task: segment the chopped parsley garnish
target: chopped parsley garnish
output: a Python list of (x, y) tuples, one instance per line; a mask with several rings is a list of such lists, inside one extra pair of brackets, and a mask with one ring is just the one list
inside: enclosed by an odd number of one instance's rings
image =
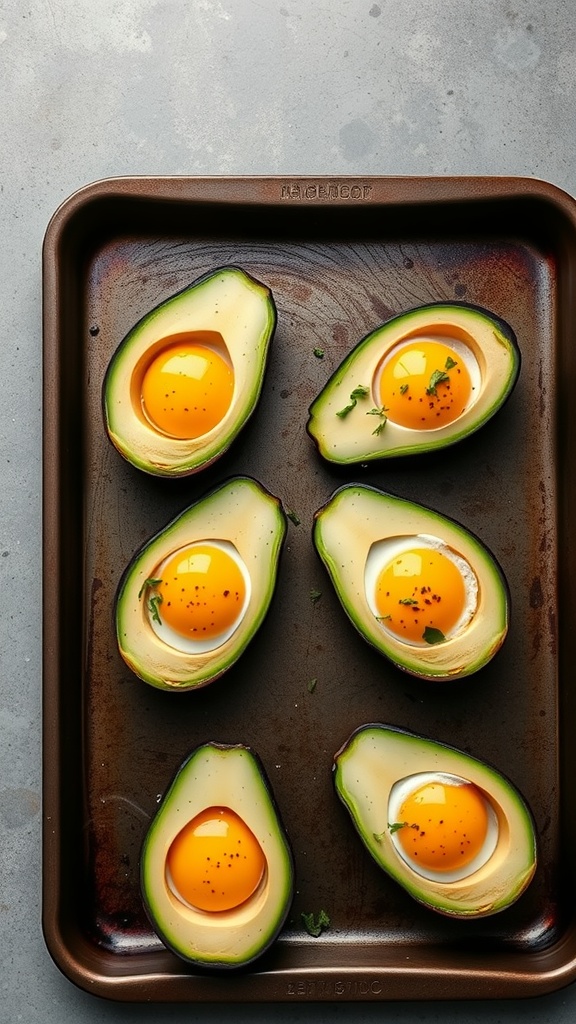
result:
[(400, 386), (400, 394), (405, 395), (408, 390), (409, 386), (406, 382)]
[(391, 620), (392, 617), (391, 614), (386, 614), (382, 616), (376, 616), (377, 620), (377, 621), (382, 622), (386, 621)]
[(324, 358), (324, 350), (318, 347), (314, 348), (313, 353), (316, 358), (320, 359)]
[(321, 592), (315, 589), (311, 589), (310, 592), (310, 598), (313, 604), (316, 604), (320, 599), (322, 595)]
[(446, 371), (447, 370), (453, 369), (457, 364), (458, 366), (457, 361), (453, 360), (451, 356), (448, 356), (446, 360), (445, 367)]
[[(391, 836), (392, 835), (403, 828), (408, 828), (419, 829), (419, 824), (410, 824), (406, 821), (398, 821), (396, 822), (388, 823), (387, 828)], [(386, 833), (385, 829), (382, 833), (373, 833), (373, 837), (377, 843), (381, 844)]]
[(299, 517), (296, 512), (292, 510), (287, 510), (286, 514), (293, 524), (297, 526), (301, 524), (301, 521)]
[(309, 693), (313, 693), (315, 691), (317, 684), (317, 678), (313, 678), (309, 680), (307, 688)]
[(345, 418), (355, 407), (357, 403), (355, 399), (346, 406), (340, 410), (335, 413), (340, 418)]
[(429, 385), (425, 394), (437, 396), (437, 386), (442, 383), (449, 382), (450, 379), (448, 374), (443, 370), (434, 370), (431, 376)]
[(379, 408), (374, 408), (368, 411), (367, 415), (373, 415), (381, 417), (381, 421), (372, 433), (374, 435), (379, 436), (380, 434), (386, 426), (387, 418), (386, 414), (388, 411), (387, 407), (383, 406)]
[(409, 824), (411, 823), (404, 821), (402, 822), (398, 822), (388, 823), (388, 829), (391, 835), (403, 828), (409, 828), (417, 830), (421, 827), (416, 823)]
[(410, 597), (405, 598), (399, 599), (399, 604), (404, 605), (411, 606), (418, 605), (418, 600), (414, 599)]
[[(163, 599), (161, 593), (151, 596), (148, 602), (148, 610), (150, 613), (152, 621), (154, 621), (161, 625), (161, 620), (158, 609), (158, 606), (162, 603)], [(150, 577), (143, 582), (138, 594), (138, 599), (140, 599), (147, 590), (156, 586), (162, 583), (162, 579)]]
[(336, 412), (336, 415), (340, 418), (344, 418), (354, 409), (357, 404), (358, 399), (365, 398), (369, 393), (369, 388), (360, 384), (351, 392), (349, 397), (350, 401), (344, 408)]
[(161, 625), (161, 619), (158, 610), (158, 606), (162, 603), (163, 599), (161, 593), (150, 598), (148, 606), (151, 616), (152, 620)]
[(446, 638), (443, 632), (436, 628), (427, 626), (424, 631), (422, 638), (428, 644), (432, 645), (444, 642)]
[(313, 912), (309, 913), (302, 912), (301, 916), (304, 926), (309, 934), (314, 937), (319, 937), (324, 929), (330, 926), (330, 919), (327, 913), (322, 908), (316, 918)]
[(154, 578), (150, 577), (150, 578), (145, 579), (138, 593), (138, 598), (140, 600), (146, 589), (156, 586), (163, 582), (161, 578)]

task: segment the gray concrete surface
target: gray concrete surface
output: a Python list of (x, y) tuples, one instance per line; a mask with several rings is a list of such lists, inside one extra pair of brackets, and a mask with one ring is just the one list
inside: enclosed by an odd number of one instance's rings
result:
[[(0, 296), (1, 463), (0, 568), (0, 1021), (50, 1024), (99, 1021), (265, 1021), (272, 1008), (115, 1006), (78, 991), (59, 973), (45, 950), (40, 930), (41, 526), (41, 243), (48, 220), (61, 201), (84, 183), (114, 174), (516, 174), (543, 177), (576, 195), (576, 12), (572, 0), (544, 4), (528, 0), (331, 0), (5, 0), (0, 5)], [(573, 1021), (576, 1015), (575, 987), (528, 1002), (290, 1006), (273, 1009), (276, 1020), (441, 1022)]]

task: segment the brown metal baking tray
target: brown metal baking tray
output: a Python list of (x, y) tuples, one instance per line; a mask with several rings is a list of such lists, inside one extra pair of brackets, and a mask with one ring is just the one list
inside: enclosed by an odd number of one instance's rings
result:
[[(86, 186), (63, 204), (48, 226), (44, 249), (44, 931), (50, 953), (66, 975), (86, 990), (120, 1000), (236, 1001), (383, 1000), (524, 996), (552, 991), (576, 978), (576, 761), (575, 726), (576, 602), (576, 205), (553, 185), (523, 178), (272, 178), (119, 178)], [(369, 721), (383, 721), (451, 743), (493, 763), (521, 789), (535, 815), (541, 856), (535, 881), (516, 905), (497, 916), (467, 923), (449, 920), (418, 906), (370, 861), (332, 790), (332, 757), (354, 728)], [(267, 769), (293, 847), (297, 881), (293, 911), (276, 945), (250, 970), (219, 975), (194, 971), (161, 946), (146, 921), (138, 886), (138, 854), (150, 817), (176, 769), (194, 746), (208, 740), (252, 745)], [(312, 515), (338, 485), (353, 478), (422, 502), (461, 521), (488, 544), (504, 568), (512, 594), (512, 626), (504, 647), (484, 670), (461, 683), (434, 685), (417, 681), (395, 669), (366, 645), (345, 618), (310, 542)], [(100, 387), (109, 358), (126, 331), (149, 309), (210, 269), (236, 263), (271, 286), (278, 306), (278, 324), (261, 404), (226, 456), (205, 472), (183, 480), (156, 480), (127, 465), (104, 436)], [(166, 694), (135, 680), (114, 647), (112, 611), (115, 589), (126, 563), (143, 541), (216, 483), (238, 472), (254, 476), (298, 514), (300, 525), (290, 522), (275, 598), (265, 624), (239, 662), (220, 681), (196, 693)], [(505, 407), (478, 433), (445, 452), (342, 470), (323, 464), (305, 430), (308, 405), (347, 351), (386, 317), (425, 302), (458, 299), (485, 306), (513, 325), (522, 353), (521, 379)], [(315, 940), (302, 927), (301, 912), (328, 912), (332, 926)]]

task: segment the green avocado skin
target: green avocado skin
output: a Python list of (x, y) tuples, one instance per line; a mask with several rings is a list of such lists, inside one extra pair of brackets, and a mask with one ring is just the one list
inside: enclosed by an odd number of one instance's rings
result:
[[(514, 389), (521, 367), (521, 354), (515, 333), (508, 323), (487, 309), (473, 304), (437, 302), (407, 310), (382, 324), (363, 338), (341, 362), (310, 406), (306, 430), (324, 459), (335, 464), (346, 465), (401, 456), (416, 455), (450, 446), (475, 433), (504, 405)], [(357, 380), (357, 367), (374, 352), (373, 364), (375, 368), (392, 335), (394, 339), (392, 346), (418, 331), (425, 332), (427, 320), (456, 317), (471, 335), (479, 327), (504, 354), (505, 363), (496, 380), (490, 383), (489, 393), (480, 414), (456, 421), (444, 432), (406, 430), (399, 432), (390, 429), (390, 420), (376, 441), (367, 435), (365, 447), (359, 444), (354, 452), (342, 446), (339, 438), (343, 433), (343, 425), (329, 408), (336, 395), (341, 407), (349, 400), (349, 392), (360, 383), (369, 385), (368, 379)]]
[[(140, 862), (141, 891), (145, 910), (154, 929), (164, 944), (182, 959), (199, 967), (225, 971), (246, 966), (261, 956), (275, 941), (288, 916), (294, 892), (294, 863), (291, 848), (263, 765), (256, 752), (246, 745), (207, 742), (194, 750), (178, 770), (150, 825), (142, 847)], [(208, 914), (192, 915), (178, 912), (176, 899), (167, 900), (164, 870), (165, 857), (171, 841), (180, 828), (206, 806), (229, 806), (245, 818), (251, 814), (249, 824), (257, 840), (265, 846), (268, 862), (268, 887), (253, 921), (249, 919), (237, 926), (233, 922), (234, 911), (217, 914), (219, 922), (214, 929), (204, 927)], [(222, 937), (213, 937), (218, 927), (222, 929)], [(228, 920), (232, 921), (231, 932), (227, 934)]]
[[(445, 916), (465, 919), (489, 916), (506, 909), (519, 899), (531, 882), (537, 867), (536, 829), (530, 809), (512, 782), (494, 767), (459, 749), (388, 724), (371, 723), (358, 727), (335, 754), (333, 776), (336, 793), (349, 813), (356, 831), (366, 848), (378, 865), (419, 903)], [(473, 782), (497, 808), (503, 838), (499, 842), (508, 842), (508, 848), (499, 852), (498, 846), (484, 868), (476, 872), (477, 881), (471, 881), (466, 892), (451, 892), (448, 884), (440, 885), (406, 869), (390, 841), (386, 811), (389, 791), (395, 781), (423, 771), (448, 773)], [(375, 820), (384, 821), (383, 828), (374, 827)], [(378, 818), (374, 818), (374, 803), (378, 805)]]

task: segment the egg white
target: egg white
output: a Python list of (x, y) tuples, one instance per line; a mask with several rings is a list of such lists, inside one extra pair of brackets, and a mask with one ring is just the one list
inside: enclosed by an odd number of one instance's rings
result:
[[(451, 871), (434, 871), (414, 862), (405, 852), (400, 843), (397, 832), (390, 832), (390, 838), (395, 851), (402, 860), (417, 874), (431, 881), (448, 882), (455, 882), (468, 877), (485, 865), (497, 847), (499, 830), (496, 812), (487, 797), (479, 790), (483, 798), (488, 818), (487, 833), (481, 849), (475, 858), (461, 868)], [(425, 785), (436, 783), (459, 785), (466, 785), (470, 781), (448, 773), (436, 772), (422, 772), (400, 779), (393, 785), (388, 798), (387, 820), (390, 824), (401, 820), (401, 808), (406, 799), (416, 790)]]
[(198, 538), (181, 548), (170, 552), (166, 558), (157, 566), (152, 574), (153, 578), (161, 579), (165, 567), (179, 550), (185, 551), (191, 544), (206, 544), (219, 549), (231, 556), (240, 570), (245, 584), (245, 598), (236, 618), (228, 629), (213, 637), (202, 639), (187, 638), (182, 635), (162, 621), (162, 603), (157, 606), (158, 614), (161, 621), (157, 622), (152, 616), (149, 604), (149, 594), (145, 603), (145, 612), (149, 626), (158, 638), (168, 646), (180, 652), (196, 654), (209, 652), (220, 647), (236, 632), (246, 613), (250, 601), (252, 586), (250, 574), (247, 567), (235, 546), (231, 542), (209, 538)]
[[(371, 545), (366, 561), (364, 575), (365, 596), (370, 609), (377, 619), (381, 616), (376, 603), (376, 592), (378, 577), (396, 556), (416, 548), (429, 548), (440, 552), (455, 564), (463, 578), (465, 589), (465, 603), (462, 613), (452, 629), (446, 633), (446, 640), (453, 638), (464, 630), (472, 619), (477, 609), (479, 585), (477, 577), (468, 562), (439, 538), (425, 534), (386, 537)], [(386, 623), (380, 620), (379, 624), (383, 630), (405, 645), (425, 648), (430, 646), (424, 641), (415, 641), (404, 639), (387, 627)]]
[[(429, 335), (423, 332), (422, 337), (411, 337), (400, 342), (387, 353), (378, 366), (372, 382), (372, 396), (376, 406), (380, 406), (380, 381), (384, 367), (404, 349), (409, 347), (413, 348), (419, 341), (424, 342), (436, 341), (449, 347), (459, 355), (467, 369), (470, 377), (471, 389), (470, 397), (460, 415), (462, 415), (472, 407), (480, 396), (482, 385), (482, 375), (480, 366), (471, 348), (464, 342), (449, 336)], [(395, 423), (395, 427), (400, 431), (413, 431), (415, 427), (407, 427), (397, 423), (393, 419), (389, 414), (389, 419)], [(433, 433), (438, 430), (445, 429), (445, 425), (441, 427), (429, 427), (425, 426), (416, 428), (429, 433)]]

